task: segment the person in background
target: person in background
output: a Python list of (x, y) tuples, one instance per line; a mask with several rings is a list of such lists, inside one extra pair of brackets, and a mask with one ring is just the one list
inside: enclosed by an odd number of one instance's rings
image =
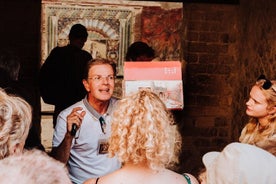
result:
[[(10, 90), (14, 93), (14, 89), (12, 88), (16, 88), (20, 70), (21, 65), (19, 59), (15, 54), (10, 51), (5, 50), (1, 50), (0, 53), (0, 77), (1, 85)], [(13, 85), (14, 83), (14, 87)]]
[(202, 184), (276, 184), (276, 177), (275, 173), (276, 169), (276, 160), (275, 156), (268, 152), (258, 147), (252, 145), (241, 143), (234, 142), (229, 144), (220, 152), (214, 152), (216, 151), (206, 153), (202, 158), (203, 163), (205, 166), (206, 170), (199, 175)]
[(188, 174), (182, 175), (165, 168), (172, 167), (178, 160), (178, 156), (181, 145), (181, 137), (175, 126), (176, 126), (171, 113), (166, 109), (165, 105), (156, 94), (147, 90), (141, 90), (136, 93), (120, 100), (113, 114), (111, 121), (111, 136), (109, 140), (109, 146), (108, 150), (110, 158), (117, 156), (122, 163), (122, 168), (105, 176), (96, 178), (92, 178), (84, 182), (84, 184), (111, 184), (165, 184), (171, 183), (176, 184), (197, 184), (198, 182), (192, 175)]
[[(0, 52), (0, 87), (4, 89), (6, 93), (11, 94), (22, 97), (25, 100), (31, 105), (33, 109), (38, 108), (34, 98), (36, 95), (32, 93), (31, 88), (31, 86), (19, 80), (19, 76), (21, 65), (20, 60), (12, 51), (2, 50)], [(32, 122), (30, 130), (25, 144), (25, 148), (30, 149), (35, 148), (45, 151), (44, 147), (41, 143), (41, 139), (40, 135), (41, 131), (40, 116), (40, 110), (35, 110), (33, 111), (32, 116)]]
[(54, 105), (53, 124), (55, 126), (57, 117), (60, 112), (71, 105), (79, 101), (85, 97), (86, 91), (82, 84), (82, 78), (84, 71), (84, 69), (88, 61), (92, 59), (90, 53), (82, 49), (84, 45), (87, 40), (88, 34), (87, 30), (82, 24), (76, 24), (71, 27), (69, 35), (69, 43), (67, 46), (61, 47), (58, 46), (53, 49), (42, 66), (40, 70), (40, 92), (43, 100), (46, 103)]
[(247, 107), (246, 114), (251, 117), (251, 118), (242, 131), (239, 140), (240, 142), (254, 145), (264, 149), (276, 156), (276, 80), (269, 80), (263, 75), (261, 75), (251, 90), (249, 99), (246, 103)]
[(24, 184), (71, 184), (71, 182), (68, 175), (68, 171), (65, 165), (48, 156), (46, 153), (35, 149), (31, 150), (28, 150), (19, 155), (13, 155), (6, 158), (0, 161), (0, 184), (19, 184), (17, 183)]
[[(114, 89), (115, 82), (116, 66), (114, 62), (104, 59), (95, 59), (88, 62), (83, 79), (83, 84), (87, 92), (87, 94), (85, 98), (62, 111), (58, 116), (53, 139), (53, 146), (51, 155), (58, 160), (68, 164), (70, 177), (72, 182), (77, 184), (81, 184), (89, 178), (103, 176), (120, 168), (122, 164), (115, 158), (108, 158), (107, 151), (108, 146), (107, 141), (110, 135), (110, 117), (115, 105), (117, 99), (112, 97)], [(76, 133), (74, 127), (77, 127)]]
[(11, 155), (18, 154), (22, 153), (29, 130), (32, 118), (32, 110), (30, 105), (22, 98), (17, 96), (9, 95), (0, 87), (0, 160)]
[(146, 43), (139, 41), (132, 43), (128, 48), (126, 55), (126, 61), (152, 61), (155, 57), (155, 52), (153, 48), (149, 46)]

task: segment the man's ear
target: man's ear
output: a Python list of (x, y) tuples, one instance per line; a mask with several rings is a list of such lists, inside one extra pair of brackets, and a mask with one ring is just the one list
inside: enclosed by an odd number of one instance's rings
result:
[(87, 80), (83, 79), (82, 82), (87, 92), (90, 92), (90, 88), (89, 84)]

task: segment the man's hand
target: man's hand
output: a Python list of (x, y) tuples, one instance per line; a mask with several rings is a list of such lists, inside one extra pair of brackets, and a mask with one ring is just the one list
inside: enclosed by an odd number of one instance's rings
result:
[(71, 134), (73, 124), (75, 124), (77, 127), (77, 129), (81, 126), (82, 122), (83, 119), (86, 113), (86, 112), (81, 110), (84, 108), (80, 107), (77, 107), (73, 109), (71, 113), (67, 116), (67, 132), (70, 132)]

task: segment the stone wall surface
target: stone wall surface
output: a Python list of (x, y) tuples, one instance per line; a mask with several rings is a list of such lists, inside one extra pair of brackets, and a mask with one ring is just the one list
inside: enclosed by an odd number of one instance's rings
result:
[[(183, 137), (183, 151), (180, 157), (180, 164), (176, 170), (180, 172), (189, 172), (196, 174), (202, 165), (201, 158), (205, 152), (213, 150), (219, 151), (230, 142), (237, 141), (241, 129), (247, 121), (245, 113), (245, 102), (251, 87), (260, 73), (266, 74), (268, 78), (276, 78), (275, 66), (276, 34), (276, 1), (272, 0), (261, 1), (257, 0), (240, 0), (239, 4), (184, 3), (183, 4), (183, 30), (181, 36), (183, 59), (185, 63), (184, 88), (185, 106), (183, 110), (174, 112), (180, 130)], [(1, 24), (0, 29), (1, 49), (6, 48), (14, 50), (22, 60), (22, 66), (21, 80), (31, 84), (30, 90), (35, 92), (34, 100), (37, 102), (36, 111), (40, 109), (40, 100), (38, 96), (36, 81), (40, 62), (40, 2), (35, 0), (1, 0), (0, 5), (0, 14)], [(145, 20), (143, 26), (146, 30), (149, 25)], [(142, 35), (146, 36), (146, 31)]]

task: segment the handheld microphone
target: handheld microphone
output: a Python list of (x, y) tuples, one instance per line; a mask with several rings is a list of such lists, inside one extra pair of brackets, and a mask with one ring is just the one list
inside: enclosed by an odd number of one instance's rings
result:
[(75, 136), (77, 131), (77, 126), (74, 122), (72, 125), (71, 134), (73, 136)]

